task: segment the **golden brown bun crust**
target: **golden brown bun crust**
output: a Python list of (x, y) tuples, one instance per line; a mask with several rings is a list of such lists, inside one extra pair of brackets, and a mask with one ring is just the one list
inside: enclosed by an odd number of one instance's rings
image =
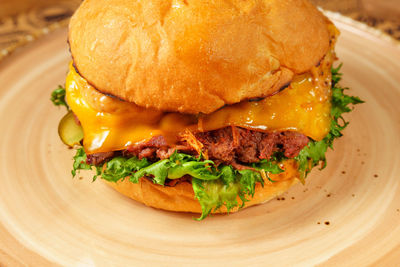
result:
[(71, 52), (76, 66), (81, 75), (100, 91), (111, 94), (144, 107), (151, 107), (165, 111), (176, 111), (188, 113), (210, 113), (227, 104), (233, 104), (245, 99), (267, 96), (292, 80), (293, 74), (307, 71), (320, 60), (329, 48), (328, 20), (307, 0), (207, 0), (85, 0), (71, 20), (69, 38)]
[[(146, 205), (152, 207), (165, 210), (183, 212), (201, 213), (201, 207), (198, 201), (195, 197), (191, 183), (187, 182), (182, 182), (177, 184), (173, 187), (170, 187), (157, 185), (147, 179), (141, 178), (137, 184), (131, 182), (127, 179), (116, 183), (112, 182), (105, 182), (109, 185), (122, 194)], [(265, 202), (287, 191), (290, 187), (298, 182), (298, 177), (297, 166), (296, 169), (288, 170), (273, 177), (279, 177), (279, 181), (272, 183), (266, 183), (263, 188), (260, 183), (256, 184), (254, 197), (245, 203), (245, 207), (249, 207), (255, 205)], [(222, 208), (212, 213), (226, 213), (227, 211), (225, 205)], [(238, 209), (236, 208), (231, 211), (235, 213)], [(238, 198), (239, 204), (242, 201)]]

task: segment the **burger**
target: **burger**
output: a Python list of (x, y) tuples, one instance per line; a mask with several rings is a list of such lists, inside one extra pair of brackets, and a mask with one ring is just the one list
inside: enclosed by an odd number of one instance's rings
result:
[(64, 143), (77, 149), (74, 159), (72, 175), (83, 169), (95, 171), (94, 179), (99, 178), (121, 193), (148, 206), (171, 211), (201, 213), (199, 220), (212, 213), (228, 213), (267, 201), (281, 194), (299, 181), (304, 183), (308, 173), (317, 165), (325, 167), (325, 153), (347, 125), (341, 114), (351, 111), (351, 105), (363, 102), (359, 98), (346, 95), (344, 89), (338, 85), (340, 78), (339, 67), (332, 68), (336, 57), (334, 50), (339, 33), (331, 21), (307, 0), (249, 0), (245, 1), (201, 0), (182, 0), (166, 1), (144, 0), (85, 0), (70, 20), (68, 40), (72, 57), (65, 85), (52, 92), (52, 100), (57, 105), (66, 105), (68, 112), (59, 124), (59, 134)]

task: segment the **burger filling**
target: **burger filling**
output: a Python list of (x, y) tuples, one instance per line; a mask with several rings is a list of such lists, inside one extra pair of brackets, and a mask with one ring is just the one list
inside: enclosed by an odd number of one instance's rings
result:
[(192, 184), (194, 193), (202, 208), (201, 220), (212, 211), (225, 205), (228, 210), (240, 207), (254, 194), (256, 184), (273, 183), (292, 177), (299, 177), (303, 182), (307, 173), (315, 166), (325, 162), (325, 153), (347, 124), (342, 117), (342, 113), (350, 111), (349, 105), (362, 102), (358, 98), (345, 95), (344, 90), (337, 84), (340, 79), (339, 68), (331, 69), (335, 56), (333, 50), (336, 31), (332, 37), (332, 51), (328, 52), (321, 62), (307, 73), (295, 76), (291, 84), (280, 92), (264, 99), (250, 100), (225, 107), (210, 114), (193, 115), (174, 113), (165, 113), (155, 110), (143, 108), (99, 92), (77, 73), (72, 64), (66, 81), (66, 103), (62, 90), (54, 91), (52, 98), (56, 105), (65, 104), (75, 115), (76, 120), (75, 124), (80, 126), (84, 134), (83, 140), (79, 140), (83, 147), (78, 149), (74, 158), (73, 175), (79, 170), (96, 168), (96, 176), (115, 183), (126, 178), (135, 183), (142, 179), (148, 179), (162, 186), (174, 186), (178, 183), (187, 182)]
[[(203, 146), (202, 152), (207, 153), (208, 159), (212, 160), (217, 164), (222, 164), (231, 165), (238, 169), (247, 169), (246, 163), (256, 163), (263, 159), (270, 159), (275, 153), (281, 153), (287, 158), (295, 158), (299, 153), (309, 142), (309, 138), (302, 134), (296, 132), (286, 131), (265, 133), (232, 126), (217, 130), (206, 132), (194, 133), (192, 138)], [(122, 155), (128, 157), (134, 156), (140, 159), (146, 158), (152, 161), (167, 159), (176, 151), (182, 152), (192, 155), (198, 155), (198, 151), (184, 138), (175, 146), (169, 146), (167, 140), (162, 136), (157, 136), (148, 141), (129, 146), (126, 150), (113, 152), (102, 152), (87, 155), (87, 164), (99, 165), (103, 163), (117, 155)]]

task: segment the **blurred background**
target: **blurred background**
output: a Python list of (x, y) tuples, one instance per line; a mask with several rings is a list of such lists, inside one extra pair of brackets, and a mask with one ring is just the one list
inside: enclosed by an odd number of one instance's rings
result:
[[(39, 36), (59, 27), (66, 25), (70, 17), (81, 2), (81, 0), (0, 0), (0, 59), (4, 57), (15, 48), (34, 39)], [(338, 12), (345, 15), (379, 29), (400, 40), (400, 0), (310, 0), (315, 4), (327, 10)]]

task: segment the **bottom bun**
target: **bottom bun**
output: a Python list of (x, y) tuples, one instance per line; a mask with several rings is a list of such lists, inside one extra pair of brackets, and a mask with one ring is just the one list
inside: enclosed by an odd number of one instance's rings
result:
[[(172, 211), (183, 212), (202, 213), (201, 207), (198, 201), (195, 197), (191, 183), (188, 181), (181, 182), (172, 187), (158, 185), (145, 178), (141, 178), (138, 183), (132, 183), (127, 179), (121, 180), (117, 183), (104, 181), (109, 185), (122, 194), (146, 205), (154, 208)], [(277, 182), (266, 182), (263, 188), (261, 184), (256, 184), (255, 193), (253, 197), (246, 203), (244, 207), (248, 207), (266, 202), (285, 192), (299, 181), (297, 167), (291, 160), (284, 163), (286, 171), (276, 175), (270, 175), (271, 178)], [(226, 213), (227, 211), (225, 206), (211, 213)], [(239, 208), (235, 208), (229, 212), (236, 212)], [(240, 199), (238, 200), (241, 204)]]

